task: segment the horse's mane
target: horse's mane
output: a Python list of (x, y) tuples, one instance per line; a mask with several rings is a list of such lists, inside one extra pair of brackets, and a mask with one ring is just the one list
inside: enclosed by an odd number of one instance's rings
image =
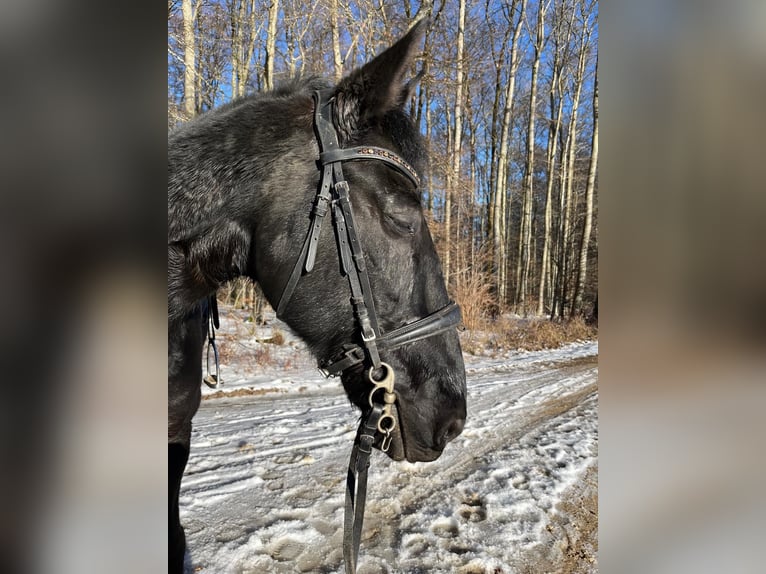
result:
[(267, 91), (258, 91), (246, 94), (216, 108), (216, 110), (225, 111), (238, 107), (244, 103), (259, 103), (267, 100), (293, 98), (297, 96), (310, 97), (314, 91), (328, 88), (334, 85), (326, 78), (315, 75), (301, 76), (285, 80), (278, 83), (273, 90)]

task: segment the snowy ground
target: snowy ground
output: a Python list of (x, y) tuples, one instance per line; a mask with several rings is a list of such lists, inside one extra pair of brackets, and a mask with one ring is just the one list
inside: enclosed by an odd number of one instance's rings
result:
[[(373, 455), (359, 573), (425, 573), (494, 574), (560, 572), (596, 572), (597, 418), (597, 342), (582, 342), (551, 351), (508, 353), (501, 357), (466, 356), (469, 410), (465, 430), (434, 463), (395, 463), (380, 453)], [(224, 367), (222, 392), (208, 391), (195, 420), (190, 461), (182, 486), (180, 505), (190, 553), (187, 572), (230, 573), (344, 572), (341, 551), (345, 470), (358, 419), (337, 381), (322, 378), (300, 345), (286, 333), (284, 345), (263, 345), (254, 341), (272, 335), (264, 329), (242, 334), (243, 323), (231, 313), (224, 318), (222, 345), (246, 345), (268, 365), (263, 366), (234, 359)]]

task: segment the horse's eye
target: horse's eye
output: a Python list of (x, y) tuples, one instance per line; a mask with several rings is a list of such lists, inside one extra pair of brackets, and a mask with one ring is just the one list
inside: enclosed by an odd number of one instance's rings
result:
[(411, 219), (406, 218), (402, 216), (398, 216), (386, 215), (386, 220), (390, 222), (394, 226), (398, 232), (403, 233), (410, 235), (414, 235), (417, 231), (417, 225), (415, 221)]

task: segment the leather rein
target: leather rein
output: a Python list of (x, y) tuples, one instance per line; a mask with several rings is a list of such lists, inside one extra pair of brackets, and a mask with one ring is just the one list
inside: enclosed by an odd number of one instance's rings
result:
[(405, 160), (388, 150), (373, 146), (341, 148), (333, 120), (332, 90), (314, 91), (314, 126), (320, 150), (318, 166), (321, 171), (321, 180), (310, 216), (310, 225), (304, 244), (278, 303), (277, 317), (281, 317), (294, 293), (300, 276), (313, 270), (323, 221), (331, 211), (341, 268), (349, 283), (353, 311), (359, 330), (361, 342), (345, 345), (341, 358), (320, 361), (320, 370), (327, 376), (336, 376), (361, 363), (366, 367), (372, 387), (368, 395), (370, 408), (362, 416), (349, 463), (345, 507), (343, 548), (346, 574), (355, 574), (362, 531), (369, 461), (375, 439), (382, 436), (380, 450), (388, 450), (397, 422), (392, 410), (397, 397), (394, 391), (395, 376), (392, 367), (380, 359), (380, 351), (387, 351), (443, 333), (457, 326), (461, 320), (460, 307), (452, 302), (420, 319), (386, 333), (381, 332), (375, 308), (365, 259), (358, 237), (349, 194), (349, 186), (343, 173), (342, 162), (359, 160), (378, 160), (397, 170), (418, 187), (420, 182), (417, 174)]

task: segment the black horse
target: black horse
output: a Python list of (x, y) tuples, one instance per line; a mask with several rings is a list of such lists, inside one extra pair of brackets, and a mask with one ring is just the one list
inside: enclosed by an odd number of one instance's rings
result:
[[(168, 186), (169, 558), (170, 572), (183, 571), (185, 540), (179, 518), (178, 501), (181, 478), (188, 458), (192, 418), (200, 405), (201, 367), (208, 312), (206, 301), (224, 282), (243, 274), (258, 282), (271, 304), (277, 309), (291, 277), (296, 276), (279, 316), (302, 337), (322, 364), (341, 364), (343, 385), (351, 401), (365, 412), (369, 411), (370, 380), (383, 366), (396, 373), (395, 399), (386, 453), (395, 460), (433, 461), (462, 430), (466, 414), (465, 370), (455, 329), (434, 329), (427, 337), (413, 336), (411, 325), (423, 318), (441, 317), (450, 306), (440, 264), (423, 214), (416, 183), (425, 159), (421, 139), (403, 109), (413, 86), (403, 81), (424, 28), (422, 22), (387, 50), (334, 86), (317, 78), (295, 82), (271, 92), (245, 97), (201, 116), (171, 134), (168, 143)], [(302, 268), (319, 205), (318, 190), (332, 174), (336, 190), (350, 190), (346, 226), (355, 228), (359, 245), (340, 249), (343, 213), (332, 212), (335, 227), (318, 236), (311, 273)], [(319, 158), (326, 144), (317, 134), (318, 108), (321, 104), (339, 149), (355, 148), (354, 161), (334, 161)], [(396, 332), (401, 344), (375, 347), (365, 334), (366, 311), (380, 323), (373, 326), (378, 334)], [(361, 278), (364, 297), (349, 297), (349, 265), (344, 252), (357, 263), (351, 276)], [(342, 363), (352, 352), (363, 349), (357, 362)], [(325, 207), (330, 211), (343, 201), (334, 195)], [(339, 173), (347, 184), (338, 186)]]

